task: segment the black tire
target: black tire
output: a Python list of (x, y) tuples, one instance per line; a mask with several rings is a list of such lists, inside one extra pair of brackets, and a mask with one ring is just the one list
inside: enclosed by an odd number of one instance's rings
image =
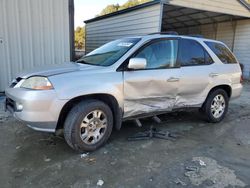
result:
[[(218, 89), (211, 91), (206, 100), (204, 104), (203, 103), (202, 111), (205, 115), (208, 122), (213, 123), (217, 123), (223, 120), (228, 110), (229, 98), (229, 97), (225, 90), (221, 89)], [(219, 95), (223, 96), (225, 102), (225, 106), (224, 111), (221, 115), (221, 116), (216, 118), (213, 114), (211, 110), (211, 108), (214, 98)]]
[[(113, 115), (108, 105), (100, 101), (96, 100), (86, 100), (75, 105), (71, 110), (68, 115), (64, 124), (64, 136), (66, 141), (70, 147), (77, 151), (93, 151), (104, 145), (110, 136), (112, 131), (113, 125)], [(107, 125), (106, 130), (104, 134), (100, 140), (94, 144), (88, 144), (84, 143), (80, 135), (81, 134), (81, 130), (80, 126), (83, 120), (90, 112), (95, 110), (100, 110), (105, 113), (105, 114), (107, 118)]]

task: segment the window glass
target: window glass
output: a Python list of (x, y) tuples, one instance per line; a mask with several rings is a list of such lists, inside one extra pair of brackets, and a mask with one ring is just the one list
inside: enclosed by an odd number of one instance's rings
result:
[(217, 56), (222, 62), (222, 63), (226, 64), (230, 64), (237, 63), (237, 60), (236, 59), (227, 47), (220, 43), (212, 42), (205, 42), (209, 47)]
[(121, 39), (110, 42), (102, 46), (91, 52), (77, 61), (76, 62), (78, 63), (94, 65), (99, 66), (108, 66), (112, 65), (116, 62), (129, 50), (142, 39), (138, 38), (123, 38), (125, 39)]
[(214, 63), (214, 62), (210, 55), (205, 51), (205, 58), (206, 64), (210, 64)]
[(180, 44), (178, 58), (178, 62), (181, 66), (200, 65), (205, 65), (213, 63), (213, 61), (212, 59), (202, 46), (197, 41), (186, 39), (181, 39)]
[(159, 40), (161, 41), (157, 41), (147, 46), (140, 51), (135, 57), (138, 58), (145, 58), (147, 61), (147, 69), (167, 68), (174, 67), (176, 62), (177, 57), (178, 45), (178, 40)]

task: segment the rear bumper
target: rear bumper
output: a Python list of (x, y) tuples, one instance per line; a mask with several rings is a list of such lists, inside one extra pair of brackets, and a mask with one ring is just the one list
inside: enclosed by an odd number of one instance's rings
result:
[(232, 90), (231, 99), (235, 99), (239, 97), (240, 97), (243, 87), (242, 84), (238, 83), (240, 84), (233, 84), (232, 86)]
[(55, 132), (56, 130), (57, 122), (62, 108), (67, 101), (58, 99), (55, 90), (41, 91), (37, 91), (20, 88), (9, 88), (5, 90), (6, 98), (6, 106), (7, 110), (11, 112), (16, 119), (21, 121), (28, 125), (31, 128), (38, 131), (49, 132)]

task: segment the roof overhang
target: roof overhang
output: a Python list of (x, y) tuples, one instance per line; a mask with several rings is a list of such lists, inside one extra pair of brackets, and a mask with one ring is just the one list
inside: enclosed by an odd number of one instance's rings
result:
[[(201, 1), (203, 0), (161, 0), (161, 2), (165, 4), (170, 5), (188, 8), (195, 9), (203, 11), (216, 12), (216, 13), (225, 14), (236, 16), (247, 17), (245, 18), (250, 18), (250, 12), (248, 8), (246, 6), (246, 0), (232, 0), (228, 1), (229, 6), (228, 4), (224, 2), (223, 4), (223, 1), (211, 0)], [(245, 6), (241, 3), (245, 2)]]
[[(193, 4), (191, 4), (186, 1), (182, 0), (178, 1), (174, 0), (156, 0), (146, 3), (129, 8), (112, 13), (84, 21), (85, 24), (89, 23), (112, 17), (116, 16), (130, 12), (140, 9), (158, 4), (162, 4), (164, 7), (165, 11), (163, 15), (166, 14), (170, 17), (173, 19), (171, 20), (177, 20), (174, 22), (179, 22), (179, 25), (185, 26), (185, 24), (188, 26), (196, 25), (193, 23), (200, 24), (206, 24), (220, 22), (250, 18), (250, 13), (248, 14), (247, 8), (243, 6), (242, 7), (244, 11), (247, 11), (247, 15), (246, 13), (242, 14), (242, 13), (238, 11), (234, 12), (229, 12), (225, 11), (222, 7), (219, 12), (218, 10), (217, 12), (213, 10), (212, 6), (200, 6)], [(188, 21), (188, 24), (183, 22)], [(208, 2), (211, 4), (212, 2), (213, 1)], [(165, 7), (168, 7), (167, 10)], [(238, 1), (242, 1), (244, 0), (240, 0)], [(176, 24), (177, 26), (177, 23), (173, 23)]]
[(246, 17), (239, 16), (221, 13), (215, 12), (196, 9), (184, 7), (173, 5), (168, 4), (164, 4), (163, 10), (162, 25), (164, 28), (164, 30), (170, 30), (182, 28), (193, 27), (201, 25), (212, 24), (224, 22), (231, 21), (246, 19)]
[(249, 4), (250, 1), (247, 2), (247, 0), (237, 0), (241, 3), (246, 7), (247, 7), (248, 10), (250, 10), (250, 2)]

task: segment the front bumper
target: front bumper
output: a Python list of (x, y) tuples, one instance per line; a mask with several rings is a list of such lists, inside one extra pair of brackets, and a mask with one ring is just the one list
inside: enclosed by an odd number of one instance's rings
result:
[[(25, 123), (31, 128), (35, 130), (46, 132), (55, 132), (57, 124), (61, 110), (67, 101), (65, 100), (58, 100), (55, 90), (49, 90), (45, 91), (37, 90), (32, 90), (21, 88), (9, 88), (5, 90), (6, 98), (6, 109), (12, 113), (15, 118)], [(20, 109), (20, 104), (22, 108)], [(16, 106), (19, 105), (19, 108)]]

